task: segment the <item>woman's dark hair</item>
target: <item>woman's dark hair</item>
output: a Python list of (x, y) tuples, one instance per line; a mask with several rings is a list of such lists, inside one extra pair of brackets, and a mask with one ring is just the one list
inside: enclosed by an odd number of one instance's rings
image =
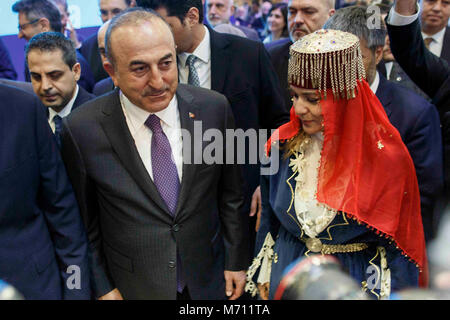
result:
[[(281, 11), (285, 25), (282, 32), (281, 36), (282, 38), (286, 38), (289, 37), (288, 23), (287, 14), (288, 16), (287, 4), (282, 2), (280, 3), (273, 4), (272, 8), (269, 10), (268, 17), (269, 17), (274, 10), (278, 9)], [(268, 25), (267, 23), (265, 33), (267, 37), (270, 33), (270, 30), (268, 29)]]

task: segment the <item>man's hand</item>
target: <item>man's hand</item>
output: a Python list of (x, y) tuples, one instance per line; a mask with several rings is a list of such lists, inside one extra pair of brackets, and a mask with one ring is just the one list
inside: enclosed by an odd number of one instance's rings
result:
[(269, 298), (269, 283), (266, 283), (262, 284), (258, 283), (257, 285), (259, 292), (259, 294), (262, 300), (268, 300)]
[(246, 281), (246, 272), (244, 271), (239, 271), (235, 272), (231, 271), (226, 271), (225, 269), (224, 274), (224, 275), (226, 283), (226, 289), (225, 287), (227, 297), (229, 297), (229, 300), (235, 300), (241, 296), (243, 294)]
[(395, 12), (396, 12), (401, 15), (406, 16), (411, 16), (415, 14), (416, 14), (416, 10), (417, 6), (416, 7), (417, 0), (396, 0), (395, 3)]
[(261, 212), (262, 207), (261, 206), (261, 195), (260, 186), (258, 186), (255, 190), (253, 195), (252, 198), (251, 204), (251, 208), (249, 216), (252, 217), (256, 214), (257, 215), (257, 219), (255, 229), (256, 233), (258, 231), (260, 222)]
[(120, 293), (118, 289), (117, 288), (107, 294), (97, 299), (100, 300), (123, 300), (123, 298)]

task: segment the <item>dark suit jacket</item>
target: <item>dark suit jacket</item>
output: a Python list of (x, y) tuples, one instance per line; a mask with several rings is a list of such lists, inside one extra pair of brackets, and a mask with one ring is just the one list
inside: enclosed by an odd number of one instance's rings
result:
[(5, 79), (0, 79), (0, 84), (11, 86), (18, 88), (27, 92), (31, 94), (34, 94), (34, 91), (32, 86), (31, 83), (27, 82), (18, 81)]
[(233, 25), (237, 28), (244, 32), (248, 39), (256, 41), (261, 41), (260, 36), (259, 38), (258, 32), (251, 28), (250, 28), (243, 26), (237, 25)]
[[(39, 102), (35, 96), (13, 87), (0, 85), (0, 160), (0, 234), (0, 278), (13, 285), (28, 299), (90, 299), (90, 290), (87, 251), (87, 239), (71, 185), (66, 175), (65, 168), (55, 141)], [(69, 289), (67, 283), (74, 283), (70, 278), (74, 271), (67, 273), (69, 265), (81, 268), (80, 281), (81, 289)]]
[(96, 96), (99, 96), (114, 90), (115, 86), (113, 80), (109, 77), (104, 79), (103, 79), (96, 83), (93, 90), (93, 94)]
[(387, 79), (390, 81), (397, 83), (411, 90), (425, 98), (427, 100), (431, 101), (431, 99), (412, 81), (406, 73), (396, 61), (391, 62), (393, 63), (389, 78), (387, 76), (387, 71), (385, 62), (382, 59), (377, 66), (377, 71)]
[(12, 62), (11, 59), (8, 49), (5, 46), (2, 40), (0, 38), (0, 78), (5, 79), (16, 80), (17, 78), (17, 74)]
[(418, 180), (421, 200), (421, 207), (422, 217), (426, 240), (430, 240), (434, 237), (437, 230), (437, 224), (439, 220), (438, 212), (434, 210), (436, 201), (441, 194), (443, 189), (443, 154), (442, 141), (439, 118), (436, 108), (420, 96), (380, 75), (380, 83), (376, 93), (386, 112), (390, 121), (399, 132), (403, 141), (408, 149), (414, 163)]
[[(219, 92), (225, 95), (229, 101), (236, 121), (236, 127), (244, 130), (253, 129), (274, 129), (289, 121), (289, 110), (284, 106), (281, 90), (275, 73), (266, 50), (261, 42), (256, 42), (239, 36), (215, 32), (209, 27), (211, 48), (211, 89)], [(245, 196), (246, 202), (242, 211), (248, 214), (250, 208), (251, 197), (255, 189), (259, 184), (259, 164), (250, 165), (246, 164), (244, 168), (245, 188)], [(245, 154), (249, 154), (249, 148), (247, 143)]]
[[(82, 87), (89, 92), (92, 92), (94, 85), (95, 85), (94, 76), (92, 72), (88, 63), (81, 53), (77, 50), (76, 53), (77, 57), (77, 61), (80, 63), (81, 69), (81, 73), (79, 81), (78, 79), (78, 84)], [(29, 69), (27, 63), (25, 63), (25, 69), (24, 73), (25, 75), (25, 79), (27, 82), (31, 82), (31, 79)]]
[(432, 98), (432, 103), (437, 107), (440, 117), (444, 147), (444, 164), (446, 188), (447, 193), (450, 197), (450, 67), (445, 59), (439, 58), (427, 50), (423, 41), (420, 28), (419, 19), (414, 22), (405, 26), (394, 26), (387, 24), (391, 44), (391, 48), (396, 60), (408, 75), (428, 96)]
[[(87, 227), (92, 252), (91, 263), (97, 296), (102, 296), (117, 287), (126, 299), (176, 299), (176, 263), (178, 250), (191, 297), (195, 299), (224, 299), (224, 270), (245, 270), (248, 266), (248, 257), (244, 216), (238, 213), (243, 202), (240, 171), (236, 165), (204, 164), (190, 164), (184, 160), (181, 187), (175, 218), (171, 216), (142, 162), (126, 123), (119, 98), (119, 89), (90, 101), (63, 120), (62, 153), (79, 202), (82, 216)], [(224, 135), (225, 129), (234, 127), (233, 118), (227, 99), (216, 92), (179, 84), (177, 95), (181, 126), (190, 132), (192, 138), (183, 140), (183, 151), (191, 150), (194, 136), (194, 119), (190, 115), (201, 121), (204, 130), (216, 128)], [(224, 239), (228, 249), (224, 251)], [(203, 142), (201, 150), (208, 144)]]
[(98, 50), (98, 45), (97, 32), (85, 40), (79, 50), (86, 59), (88, 63), (93, 74), (94, 80), (94, 84), (105, 78), (109, 76), (105, 70), (104, 70), (100, 54)]
[(446, 30), (444, 36), (442, 52), (440, 57), (444, 59), (450, 64), (450, 27), (446, 27)]
[(285, 105), (288, 110), (292, 107), (292, 103), (291, 98), (289, 91), (288, 76), (287, 77), (288, 72), (289, 50), (290, 46), (292, 45), (292, 41), (289, 39), (283, 39), (267, 45), (266, 46), (270, 56), (272, 64), (274, 67), (283, 93)]
[(96, 96), (86, 91), (83, 87), (79, 86), (79, 89), (78, 94), (76, 98), (72, 107), (72, 111), (90, 100), (94, 99)]

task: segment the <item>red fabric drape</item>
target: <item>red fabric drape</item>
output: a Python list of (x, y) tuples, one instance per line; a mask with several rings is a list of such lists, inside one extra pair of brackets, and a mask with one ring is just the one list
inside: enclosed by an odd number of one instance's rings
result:
[[(417, 179), (413, 162), (406, 147), (402, 141), (400, 134), (390, 123), (382, 105), (372, 91), (365, 80), (358, 84), (356, 98), (348, 100), (344, 99), (334, 100), (331, 89), (327, 91), (327, 99), (321, 101), (321, 105), (324, 124), (324, 140), (321, 161), (318, 174), (317, 200), (366, 224), (380, 234), (395, 241), (399, 249), (421, 268), (420, 285), (425, 287), (428, 282), (426, 251), (420, 208), (420, 198)], [(265, 148), (269, 153), (271, 144), (277, 140), (283, 141), (296, 135), (301, 125), (300, 121), (292, 107), (290, 122), (280, 127), (269, 140)]]

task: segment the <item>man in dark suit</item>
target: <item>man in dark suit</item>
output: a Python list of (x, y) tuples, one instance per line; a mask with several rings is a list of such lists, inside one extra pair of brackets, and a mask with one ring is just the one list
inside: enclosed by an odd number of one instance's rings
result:
[(450, 2), (447, 0), (423, 0), (421, 3), (422, 8), (421, 9), (420, 19), (421, 23), (422, 36), (427, 47), (432, 53), (450, 63), (450, 28), (448, 24), (450, 16)]
[(416, 0), (397, 0), (386, 19), (391, 45), (392, 51), (397, 61), (410, 78), (431, 98), (433, 103), (437, 108), (440, 115), (444, 148), (444, 165), (447, 199), (450, 197), (450, 67), (445, 59), (440, 58), (430, 52), (426, 47), (421, 34), (419, 19), (418, 6)]
[(57, 139), (59, 145), (62, 118), (68, 115), (72, 111), (95, 96), (89, 93), (77, 84), (81, 73), (81, 67), (76, 58), (76, 53), (72, 41), (68, 39), (61, 33), (49, 32), (45, 32), (34, 36), (29, 42), (26, 48), (26, 59), (30, 70), (31, 80), (35, 93), (47, 108), (48, 122)]
[(443, 189), (443, 163), (442, 140), (440, 129), (439, 116), (435, 107), (423, 98), (408, 89), (388, 80), (377, 72), (376, 65), (382, 60), (386, 33), (384, 24), (378, 29), (369, 29), (366, 24), (370, 16), (367, 12), (366, 8), (358, 6), (349, 6), (338, 10), (326, 23), (324, 28), (344, 31), (355, 34), (359, 37), (367, 81), (383, 106), (390, 121), (399, 132), (413, 160), (419, 185), (422, 218), (426, 240), (430, 240), (434, 237), (437, 230), (440, 212), (434, 209)]
[(318, 30), (322, 27), (329, 17), (333, 15), (335, 11), (334, 1), (330, 0), (288, 0), (288, 26), (290, 39), (283, 39), (272, 43), (266, 46), (270, 56), (271, 61), (277, 74), (284, 96), (284, 101), (286, 108), (290, 109), (292, 105), (291, 97), (289, 87), (287, 80), (288, 71), (289, 49), (291, 45), (305, 35), (309, 34)]
[[(58, 9), (54, 4), (47, 0), (19, 0), (13, 5), (12, 10), (18, 13), (19, 27), (18, 37), (29, 41), (34, 36), (43, 32), (61, 32), (62, 30), (61, 17)], [(81, 74), (79, 83), (83, 88), (89, 92), (91, 92), (95, 83), (93, 75), (87, 62), (81, 53), (76, 50), (77, 60), (81, 66)], [(31, 81), (28, 67), (25, 63), (25, 79), (28, 83)]]
[[(102, 64), (107, 60), (106, 55), (105, 42), (105, 38), (107, 30), (108, 29), (110, 20), (106, 21), (100, 28), (97, 33), (98, 45), (98, 50), (101, 56)], [(93, 90), (93, 94), (96, 96), (99, 96), (114, 90), (115, 86), (111, 78), (107, 77), (108, 78), (103, 79), (96, 83)]]
[(0, 260), (0, 278), (14, 286), (27, 299), (90, 299), (90, 285), (87, 252), (87, 239), (79, 213), (77, 204), (54, 138), (49, 128), (39, 101), (34, 95), (10, 86), (0, 85), (0, 160)]
[[(209, 90), (178, 84), (175, 43), (169, 26), (154, 13), (142, 10), (131, 10), (112, 19), (106, 39), (108, 60), (105, 66), (115, 83), (120, 89), (89, 102), (65, 119), (62, 140), (62, 154), (77, 195), (93, 253), (91, 264), (94, 276), (96, 296), (105, 299), (185, 299), (190, 297), (194, 299), (236, 299), (243, 293), (248, 257), (244, 217), (239, 212), (243, 202), (240, 169), (234, 164), (206, 163), (203, 158), (207, 145), (198, 140), (198, 123), (204, 130), (212, 129), (224, 136), (225, 130), (234, 128), (233, 114), (225, 97)], [(230, 151), (223, 146), (224, 156)]]
[[(203, 24), (203, 8), (201, 0), (186, 0), (181, 6), (179, 1), (173, 0), (137, 0), (139, 6), (156, 10), (171, 25), (177, 46), (179, 77), (181, 83), (186, 83), (217, 91), (225, 95), (230, 103), (236, 122), (236, 127), (244, 130), (273, 129), (278, 127), (289, 120), (289, 111), (284, 105), (279, 84), (267, 53), (262, 44), (245, 38), (223, 33), (218, 33)], [(255, 217), (250, 220), (251, 245), (255, 236), (256, 212), (260, 210), (260, 201), (259, 180), (260, 168), (258, 163), (251, 163), (249, 158), (253, 156), (250, 152), (250, 145), (247, 138), (244, 154), (246, 156), (244, 168), (245, 188), (245, 203), (241, 214)], [(262, 145), (266, 141), (260, 141)]]
[[(97, 32), (86, 39), (82, 44), (80, 51), (87, 60), (93, 73), (95, 82), (96, 83), (109, 76), (103, 68), (102, 60), (98, 50), (98, 43)], [(103, 23), (104, 23), (128, 8), (136, 6), (135, 0), (99, 0), (100, 16)]]

